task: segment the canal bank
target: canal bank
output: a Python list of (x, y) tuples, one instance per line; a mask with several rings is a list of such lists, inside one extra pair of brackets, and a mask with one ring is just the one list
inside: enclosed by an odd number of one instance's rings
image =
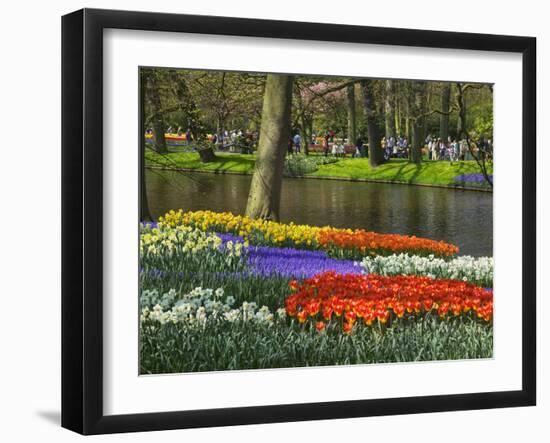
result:
[[(492, 193), (492, 188), (487, 188), (468, 186), (457, 184), (448, 185), (442, 184), (436, 184), (409, 182), (396, 180), (374, 179), (355, 177), (325, 176), (321, 175), (308, 174), (306, 175), (285, 175), (285, 178), (294, 179), (330, 180), (354, 182), (376, 183), (406, 185), (450, 189), (468, 191), (474, 191)], [(225, 175), (240, 175), (249, 176), (253, 174), (253, 171), (241, 172), (226, 170), (204, 170), (196, 168), (183, 168), (163, 166), (146, 166), (147, 169), (156, 169), (170, 171), (193, 173), (218, 174)]]
[[(452, 163), (448, 161), (425, 161), (420, 164), (414, 164), (402, 159), (393, 159), (375, 168), (371, 167), (366, 158), (336, 158), (320, 156), (306, 156), (300, 155), (285, 158), (285, 170), (288, 177), (355, 181), (364, 182), (432, 186), (462, 190), (492, 192), (492, 188), (486, 184), (475, 161), (458, 161)], [(252, 174), (255, 166), (255, 154), (246, 154), (216, 153), (216, 158), (213, 162), (203, 163), (195, 152), (172, 152), (165, 154), (159, 154), (152, 151), (147, 151), (146, 158), (146, 166), (153, 168), (163, 168), (187, 172), (204, 172), (220, 174)], [(473, 175), (477, 182), (468, 182)]]
[[(328, 225), (339, 228), (363, 229), (383, 233), (396, 233), (447, 241), (460, 247), (460, 255), (492, 256), (493, 220), (493, 203), (492, 194), (487, 192), (465, 192), (434, 186), (395, 186), (391, 184), (356, 180), (319, 179), (315, 180), (284, 178), (281, 199), (281, 221), (320, 226)], [(194, 169), (184, 172), (157, 168), (153, 169), (148, 168), (145, 173), (147, 192), (151, 214), (155, 219), (170, 209), (228, 211), (237, 214), (244, 214), (252, 175), (228, 171), (213, 173), (190, 173), (199, 171)]]

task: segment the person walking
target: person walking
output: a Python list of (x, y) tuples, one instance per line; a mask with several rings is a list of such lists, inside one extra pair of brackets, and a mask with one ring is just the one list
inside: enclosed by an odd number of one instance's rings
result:
[(301, 150), (301, 138), (298, 132), (297, 132), (294, 137), (293, 140), (295, 148), (295, 152), (300, 154)]
[(355, 146), (356, 144), (356, 157), (363, 157), (364, 141), (360, 134), (356, 141)]
[(328, 157), (329, 151), (329, 137), (328, 131), (323, 138), (322, 141), (322, 148), (326, 157)]

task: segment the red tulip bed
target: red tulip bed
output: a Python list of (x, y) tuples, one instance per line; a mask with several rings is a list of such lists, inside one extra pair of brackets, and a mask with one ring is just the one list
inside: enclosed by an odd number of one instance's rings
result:
[(367, 275), (339, 274), (332, 272), (326, 272), (304, 280), (301, 284), (294, 279), (289, 285), (293, 293), (287, 297), (285, 302), (287, 315), (297, 318), (299, 323), (314, 322), (317, 330), (321, 331), (325, 329), (327, 323), (334, 322), (341, 324), (344, 332), (350, 334), (356, 324), (362, 323), (366, 326), (371, 326), (376, 323), (384, 325), (405, 317), (417, 318), (427, 315), (435, 315), (441, 320), (448, 316), (460, 317), (465, 316), (476, 318), (486, 322), (491, 321), (493, 310), (493, 289), (486, 289), (461, 281), (414, 276), (399, 276), (385, 277), (374, 274)]

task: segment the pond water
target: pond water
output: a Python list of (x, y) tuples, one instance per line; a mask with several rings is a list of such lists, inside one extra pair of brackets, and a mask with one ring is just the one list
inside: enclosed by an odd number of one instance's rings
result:
[[(491, 193), (405, 185), (306, 179), (284, 178), (281, 205), (281, 221), (322, 226), (329, 225), (340, 228), (359, 228), (384, 233), (398, 233), (446, 241), (459, 246), (461, 255), (493, 256), (493, 197)], [(238, 214), (244, 214), (251, 176), (235, 175), (224, 175), (154, 170), (146, 170), (146, 183), (151, 214), (155, 219), (170, 209), (228, 211)]]

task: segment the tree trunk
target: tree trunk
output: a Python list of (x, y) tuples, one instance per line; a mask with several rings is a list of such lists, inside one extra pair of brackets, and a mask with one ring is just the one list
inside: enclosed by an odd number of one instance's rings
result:
[[(422, 109), (423, 114), (427, 116), (431, 99), (431, 94), (432, 88), (431, 83), (426, 83), (424, 91), (424, 96)], [(427, 137), (427, 133), (428, 119), (424, 117), (422, 119), (422, 126), (421, 139), (423, 144)]]
[(376, 102), (374, 96), (374, 84), (375, 80), (362, 80), (361, 85), (363, 97), (365, 120), (367, 125), (369, 152), (369, 163), (371, 167), (376, 167), (383, 163), (384, 159), (381, 147), (381, 137), (378, 129), (377, 122)]
[(447, 141), (449, 134), (449, 117), (450, 101), (451, 87), (451, 83), (445, 82), (443, 86), (441, 98), (441, 108), (442, 114), (440, 114), (440, 125), (439, 136), (442, 140)]
[(457, 88), (456, 99), (458, 107), (457, 135), (461, 139), (465, 139), (467, 134), (466, 133), (466, 107), (464, 95), (464, 89), (463, 91), (464, 85), (461, 83), (456, 83)]
[(418, 164), (422, 161), (422, 149), (423, 145), (422, 130), (424, 106), (426, 95), (426, 89), (427, 83), (422, 81), (413, 81), (411, 85), (413, 94), (412, 100), (413, 99), (411, 109), (413, 116), (412, 125), (413, 123), (413, 137), (411, 147), (411, 161)]
[(158, 83), (155, 72), (151, 72), (148, 76), (147, 93), (153, 115), (152, 119), (154, 136), (154, 150), (159, 153), (164, 153), (168, 152), (166, 147), (165, 132), (166, 127), (162, 113), (161, 102), (158, 87)]
[(387, 141), (391, 136), (395, 137), (396, 135), (395, 119), (394, 96), (394, 85), (392, 80), (386, 80), (385, 83), (385, 134)]
[(347, 95), (348, 117), (348, 123), (347, 130), (348, 144), (355, 144), (356, 136), (356, 113), (355, 90), (355, 85), (354, 83), (347, 86)]
[(301, 118), (301, 124), (300, 124), (302, 140), (302, 148), (305, 155), (309, 155), (309, 141), (311, 140), (310, 123), (310, 118), (306, 115), (306, 111), (303, 111)]
[(185, 119), (187, 128), (189, 128), (194, 138), (194, 144), (199, 154), (202, 163), (216, 162), (217, 158), (212, 147), (205, 138), (205, 130), (200, 117), (200, 112), (197, 107), (195, 102), (192, 97), (184, 77), (176, 71), (171, 71), (172, 79), (175, 85), (175, 91), (179, 107)]
[(198, 146), (197, 151), (199, 154), (200, 159), (202, 163), (206, 163), (213, 162), (217, 160), (217, 158), (211, 146), (208, 146), (203, 148)]
[(399, 98), (400, 96), (400, 91), (399, 82), (396, 82), (394, 86), (395, 90), (394, 91), (394, 100), (395, 118), (395, 122), (396, 136), (398, 136), (402, 135), (401, 114), (401, 106)]
[(262, 111), (262, 117), (258, 150), (254, 173), (252, 179), (246, 210), (246, 216), (278, 221), (279, 217), (279, 212), (284, 161), (290, 134), (290, 124), (293, 82), (293, 76), (276, 74), (267, 74)]
[(410, 156), (412, 162), (417, 164), (421, 163), (422, 157), (422, 132), (421, 125), (417, 119), (413, 123), (413, 135), (411, 147), (411, 158)]
[(146, 82), (146, 78), (142, 70), (140, 78), (140, 92), (139, 96), (140, 104), (140, 112), (139, 116), (140, 120), (140, 127), (143, 135), (140, 137), (139, 146), (140, 155), (139, 160), (139, 186), (140, 202), (139, 207), (140, 217), (140, 221), (151, 221), (152, 219), (149, 208), (145, 176), (145, 129), (145, 104)]

